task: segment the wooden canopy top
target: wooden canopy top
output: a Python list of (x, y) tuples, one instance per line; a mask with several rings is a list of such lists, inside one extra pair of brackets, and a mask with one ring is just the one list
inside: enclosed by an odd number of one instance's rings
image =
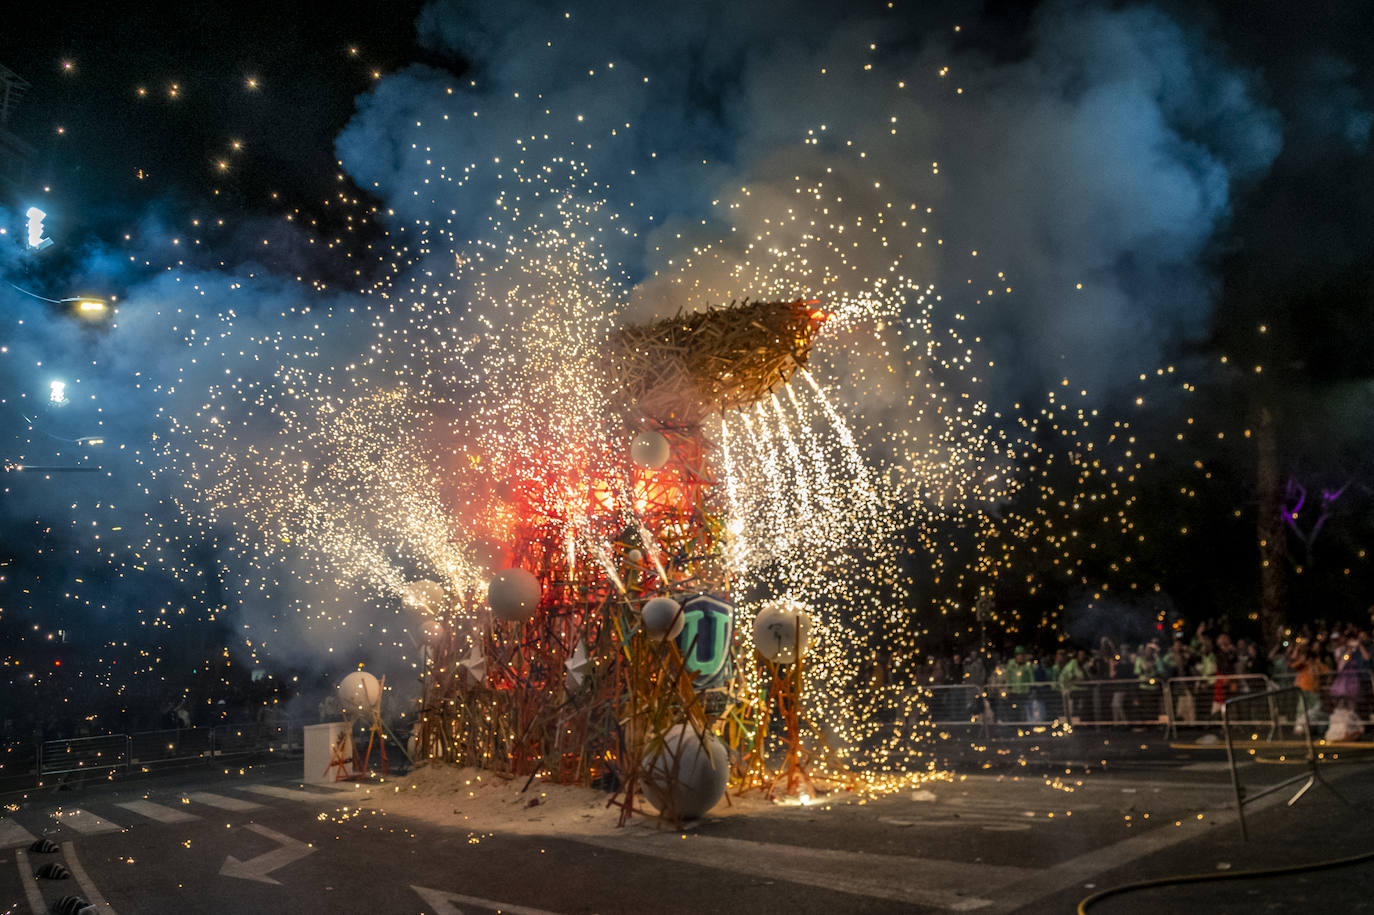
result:
[(806, 364), (814, 339), (827, 315), (815, 300), (741, 302), (683, 314), (651, 324), (628, 326), (615, 333), (611, 339), (612, 377), (621, 387), (626, 404), (653, 419), (694, 421), (704, 412), (748, 406), (763, 397), (776, 386), (788, 382), (797, 370)]

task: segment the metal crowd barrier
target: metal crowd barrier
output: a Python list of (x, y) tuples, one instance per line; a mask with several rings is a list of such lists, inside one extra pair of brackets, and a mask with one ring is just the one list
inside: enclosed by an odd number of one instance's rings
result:
[[(1239, 826), (1243, 840), (1249, 840), (1244, 806), (1294, 784), (1303, 783), (1288, 801), (1287, 806), (1292, 807), (1314, 785), (1320, 783), (1348, 806), (1353, 806), (1349, 800), (1326, 781), (1320, 770), (1312, 732), (1315, 726), (1309, 716), (1309, 705), (1300, 694), (1304, 690), (1290, 686), (1261, 693), (1255, 692), (1240, 695), (1225, 701), (1222, 708), (1222, 725)], [(1244, 705), (1262, 705), (1267, 709), (1271, 721), (1270, 734), (1276, 733), (1279, 729), (1278, 708), (1289, 698), (1296, 700), (1296, 707), (1301, 720), (1305, 754), (1301, 760), (1292, 760), (1304, 767), (1304, 771), (1255, 791), (1248, 791), (1242, 786), (1239, 773), (1237, 750), (1232, 731), (1234, 709)]]
[[(1266, 675), (1258, 674), (1182, 677), (1171, 678), (1165, 682), (1165, 705), (1167, 716), (1166, 736), (1172, 739), (1177, 738), (1180, 725), (1186, 727), (1211, 727), (1221, 724), (1225, 703), (1234, 696), (1271, 694), (1277, 687)], [(1268, 714), (1246, 720), (1232, 717), (1231, 724), (1243, 724), (1258, 728), (1268, 727), (1270, 739), (1277, 734), (1276, 715), (1271, 707)]]
[(1180, 677), (1143, 681), (1135, 678), (1081, 681), (1065, 689), (1052, 682), (1015, 687), (995, 683), (984, 686), (969, 683), (922, 685), (931, 722), (938, 727), (981, 727), (988, 736), (995, 727), (1037, 725), (1164, 727), (1166, 737), (1177, 738), (1181, 729), (1222, 729), (1225, 704), (1236, 698), (1265, 697), (1263, 703), (1239, 703), (1231, 713), (1230, 725), (1250, 726), (1270, 740), (1279, 737), (1287, 728), (1296, 737), (1308, 726), (1321, 731), (1328, 727), (1330, 714), (1339, 706), (1353, 712), (1367, 735), (1374, 734), (1374, 672), (1366, 672), (1357, 695), (1351, 699), (1331, 692), (1340, 674), (1333, 672), (1320, 676), (1316, 691), (1289, 691), (1294, 679), (1293, 674), (1272, 678), (1259, 674)]
[[(1329, 672), (1316, 678), (1316, 690), (1300, 690), (1278, 701), (1278, 714), (1276, 719), (1279, 728), (1290, 728), (1293, 736), (1301, 736), (1309, 727), (1319, 732), (1313, 737), (1321, 737), (1330, 726), (1332, 716), (1339, 708), (1347, 711), (1363, 729), (1366, 739), (1374, 732), (1374, 671), (1366, 671), (1365, 675), (1359, 678), (1359, 688), (1355, 697), (1345, 697), (1338, 683), (1342, 675), (1338, 672)], [(1297, 688), (1297, 674), (1289, 673), (1273, 678), (1276, 686), (1283, 688)]]
[(31, 753), (25, 752), (17, 742), (5, 748), (2, 774), (10, 778), (25, 774), (40, 781), (51, 776), (68, 777), (78, 773), (147, 770), (161, 766), (259, 753), (299, 751), (302, 747), (304, 721), (197, 727), (52, 740), (26, 745), (35, 748)]
[[(929, 694), (928, 711), (933, 724), (944, 727), (980, 726), (990, 733), (992, 727), (1038, 725), (1162, 727), (1168, 737), (1176, 737), (1180, 727), (1221, 728), (1221, 702), (1238, 694), (1267, 693), (1276, 686), (1264, 675), (1248, 674), (1223, 677), (1185, 677), (1181, 678), (1085, 680), (1064, 688), (1055, 683), (1028, 684), (1018, 687), (995, 683), (983, 686), (968, 683), (921, 686)], [(1264, 716), (1245, 722), (1233, 717), (1234, 724), (1270, 725), (1275, 716)], [(1218, 693), (1217, 680), (1223, 683)]]
[(1097, 726), (1161, 726), (1167, 724), (1167, 713), (1164, 709), (1164, 681), (1143, 681), (1126, 679), (1080, 681), (1067, 688), (1048, 682), (1015, 686), (995, 683), (985, 686), (957, 684), (923, 686), (930, 694), (928, 706), (932, 723), (942, 727), (981, 726), (988, 731), (995, 726), (1060, 725)]
[(146, 766), (161, 763), (203, 758), (212, 753), (213, 732), (210, 728), (194, 728), (169, 729), (128, 735), (129, 747), (129, 764)]
[(129, 767), (130, 736), (126, 735), (107, 735), (101, 736), (42, 742), (39, 746), (38, 757), (38, 776), (88, 771), (100, 772)]

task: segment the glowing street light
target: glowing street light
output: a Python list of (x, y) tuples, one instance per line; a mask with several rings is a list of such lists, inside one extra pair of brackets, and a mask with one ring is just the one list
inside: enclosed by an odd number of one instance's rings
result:
[(108, 302), (98, 298), (90, 297), (78, 297), (60, 300), (65, 303), (72, 303), (77, 314), (84, 318), (92, 320), (103, 319), (108, 315), (110, 307)]
[(54, 299), (31, 292), (11, 282), (5, 281), (5, 284), (17, 291), (32, 298), (54, 305), (64, 306), (73, 314), (88, 321), (101, 321), (109, 318), (113, 310), (110, 301), (96, 296), (79, 296)]

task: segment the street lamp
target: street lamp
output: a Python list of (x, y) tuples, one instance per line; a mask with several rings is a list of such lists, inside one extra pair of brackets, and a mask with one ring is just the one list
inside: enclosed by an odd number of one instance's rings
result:
[(50, 304), (62, 306), (76, 316), (91, 322), (102, 321), (108, 318), (112, 310), (111, 302), (104, 298), (95, 296), (77, 296), (55, 299), (33, 293), (6, 280), (6, 285), (27, 296)]
[(70, 304), (77, 316), (87, 320), (103, 320), (109, 315), (110, 307), (109, 303), (102, 299), (91, 297), (74, 297), (60, 300), (61, 304)]

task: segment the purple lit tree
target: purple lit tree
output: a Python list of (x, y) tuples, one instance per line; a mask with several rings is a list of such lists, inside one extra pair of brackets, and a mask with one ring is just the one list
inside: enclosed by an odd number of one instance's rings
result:
[[(1319, 500), (1314, 498), (1310, 507), (1308, 490), (1297, 478), (1290, 476), (1286, 482), (1285, 495), (1280, 510), (1283, 522), (1303, 544), (1310, 560), (1312, 548), (1323, 527), (1333, 512), (1335, 505), (1350, 485), (1349, 480), (1338, 489), (1321, 488)], [(1314, 516), (1315, 519), (1305, 531), (1302, 522)]]

